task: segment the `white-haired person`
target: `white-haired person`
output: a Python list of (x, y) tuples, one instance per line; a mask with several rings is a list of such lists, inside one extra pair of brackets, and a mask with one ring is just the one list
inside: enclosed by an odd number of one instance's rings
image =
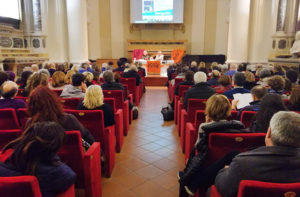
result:
[(136, 86), (140, 86), (139, 85), (141, 81), (141, 78), (139, 74), (138, 75), (138, 70), (136, 66), (133, 64), (129, 66), (129, 70), (128, 71), (123, 73), (122, 77), (125, 78), (136, 78)]
[(18, 86), (15, 82), (11, 81), (6, 81), (2, 84), (1, 89), (1, 94), (2, 98), (0, 100), (0, 109), (7, 108), (12, 108), (16, 109), (21, 108), (26, 108), (26, 104), (23, 100), (15, 99), (16, 96), (18, 92)]
[(82, 102), (78, 104), (77, 109), (80, 110), (101, 110), (103, 111), (104, 121), (104, 125), (105, 127), (113, 125), (115, 122), (114, 116), (114, 112), (111, 106), (105, 103), (104, 102), (104, 98), (103, 94), (102, 89), (100, 86), (96, 85), (92, 85), (87, 88), (84, 98)]
[(188, 99), (194, 98), (199, 99), (208, 99), (208, 98), (216, 93), (215, 89), (211, 88), (207, 82), (207, 77), (205, 73), (200, 71), (194, 74), (194, 81), (195, 85), (187, 91), (184, 100), (184, 108), (187, 109)]

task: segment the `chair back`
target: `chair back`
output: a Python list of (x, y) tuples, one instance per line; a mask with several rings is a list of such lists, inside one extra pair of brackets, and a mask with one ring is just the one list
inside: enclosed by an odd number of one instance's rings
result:
[(108, 98), (114, 98), (115, 100), (116, 109), (122, 109), (124, 104), (124, 99), (123, 90), (103, 90), (104, 97), (105, 99)]
[(184, 78), (175, 78), (174, 87), (178, 87), (177, 86), (179, 83), (184, 81)]
[(116, 111), (116, 103), (114, 98), (104, 98), (104, 103), (105, 103), (111, 106), (115, 113)]
[(123, 84), (125, 84), (129, 87), (128, 88), (129, 93), (135, 95), (136, 89), (136, 78), (120, 78), (120, 82)]
[(16, 114), (16, 110), (12, 108), (7, 108), (5, 109), (0, 109), (0, 130), (18, 129), (20, 129), (20, 125)]
[(64, 89), (53, 89), (52, 91), (56, 93), (58, 95), (56, 96), (60, 96), (63, 90)]
[(195, 120), (194, 121), (196, 110), (205, 110), (207, 99), (188, 99), (187, 111), (188, 115), (188, 119), (190, 122), (194, 122)]
[(245, 126), (246, 128), (250, 128), (251, 125), (257, 112), (253, 111), (243, 111), (241, 115), (241, 121)]
[(249, 180), (242, 180), (239, 186), (238, 197), (254, 197), (252, 196), (259, 197), (264, 197), (268, 196), (277, 197), (295, 197), (300, 195), (300, 183), (273, 183), (257, 181)]
[(64, 109), (73, 109), (73, 110), (77, 109), (78, 104), (79, 104), (81, 99), (79, 98), (61, 98), (61, 101)]
[(21, 197), (19, 196), (26, 197), (42, 197), (40, 190), (38, 181), (36, 177), (32, 176), (18, 176), (14, 177), (0, 177), (0, 189), (1, 193), (0, 196), (7, 197)]
[(179, 86), (179, 90), (178, 94), (179, 98), (183, 97), (184, 90), (185, 91), (186, 91), (192, 87), (192, 85), (181, 85)]
[(210, 133), (209, 136), (209, 153), (207, 162), (209, 163), (214, 162), (218, 160), (224, 156), (229, 152), (234, 151), (239, 151), (241, 152), (248, 151), (255, 148), (266, 145), (265, 144), (265, 133)]

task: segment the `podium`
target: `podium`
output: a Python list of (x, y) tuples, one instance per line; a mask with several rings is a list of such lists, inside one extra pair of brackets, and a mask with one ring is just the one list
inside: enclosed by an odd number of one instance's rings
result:
[(161, 69), (161, 61), (147, 61), (147, 65), (146, 63), (147, 69), (147, 73), (151, 75), (160, 75)]

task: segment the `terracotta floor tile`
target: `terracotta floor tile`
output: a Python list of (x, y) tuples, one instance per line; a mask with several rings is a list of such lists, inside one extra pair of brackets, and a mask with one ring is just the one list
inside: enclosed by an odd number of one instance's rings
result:
[(139, 158), (146, 162), (151, 163), (152, 163), (161, 159), (162, 159), (162, 156), (159, 155), (154, 153), (149, 152), (147, 153), (146, 153), (142, 155), (138, 156)]
[(132, 190), (141, 197), (157, 197), (157, 195), (166, 191), (165, 189), (158, 185), (150, 181), (148, 181), (137, 187)]
[(146, 165), (150, 165), (148, 163), (140, 159), (136, 158), (131, 158), (133, 159), (130, 159), (120, 163), (118, 164), (133, 171), (135, 171), (139, 169), (148, 166)]
[(178, 185), (178, 179), (170, 175), (166, 174), (163, 174), (159, 176), (152, 179), (150, 180), (155, 183), (156, 183), (161, 186), (165, 188), (166, 189), (170, 189), (175, 186)]
[(119, 183), (120, 183), (120, 184), (128, 189), (134, 188), (138, 186), (147, 181), (147, 179), (139, 175), (134, 173), (132, 173), (122, 176), (119, 177), (114, 180)]
[(152, 152), (158, 150), (162, 148), (162, 146), (155, 143), (149, 143), (141, 146), (140, 147), (144, 149)]
[(156, 166), (157, 167), (162, 170), (167, 171), (172, 169), (176, 167), (178, 165), (173, 161), (165, 158), (160, 160), (159, 160), (153, 163), (152, 165)]
[(144, 178), (151, 179), (164, 173), (164, 171), (152, 165), (148, 165), (150, 166), (147, 166), (136, 171), (137, 174), (144, 177)]

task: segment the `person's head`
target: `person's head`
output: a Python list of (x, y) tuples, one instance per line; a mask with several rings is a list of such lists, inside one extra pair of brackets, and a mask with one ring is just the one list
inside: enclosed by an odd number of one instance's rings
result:
[(105, 83), (113, 83), (114, 81), (114, 73), (110, 71), (107, 71), (103, 73), (103, 79)]
[(231, 104), (227, 98), (227, 97), (223, 95), (215, 94), (208, 99), (206, 103), (205, 113), (211, 120), (216, 121), (224, 120), (228, 118), (231, 114)]
[(29, 94), (33, 89), (34, 89), (40, 85), (45, 86), (49, 85), (48, 84), (48, 76), (46, 74), (42, 73), (34, 73), (28, 78), (27, 83), (25, 89)]
[(218, 81), (221, 86), (226, 87), (230, 86), (232, 82), (231, 81), (231, 77), (227, 75), (221, 75), (221, 76)]
[(72, 76), (77, 73), (73, 70), (69, 70), (65, 76), (65, 84), (72, 84)]
[(31, 118), (30, 124), (31, 123), (47, 121), (54, 121), (63, 124), (64, 118), (64, 114), (62, 105), (60, 99), (55, 92), (51, 91), (48, 87), (44, 86), (38, 86), (37, 88), (32, 91), (29, 97), (27, 108), (28, 113)]
[(101, 72), (102, 71), (101, 66), (101, 65), (96, 63), (95, 61), (92, 65), (92, 69), (96, 71), (97, 72)]
[(108, 64), (109, 66), (113, 67), (114, 63), (111, 61), (109, 61)]
[(124, 66), (124, 62), (120, 60), (118, 60), (117, 63), (118, 67), (120, 67)]
[(104, 96), (103, 95), (102, 88), (98, 85), (92, 85), (87, 88), (84, 98), (83, 103), (83, 104), (86, 108), (90, 109), (94, 109), (103, 105)]
[(298, 77), (298, 73), (294, 70), (290, 70), (292, 69), (288, 70), (286, 73), (286, 77), (292, 82), (290, 83), (294, 83), (293, 84), (297, 82)]
[(3, 71), (0, 71), (0, 86), (6, 81), (10, 78), (9, 77), (7, 73)]
[(147, 56), (146, 55), (148, 54), (146, 50), (144, 50), (143, 53), (143, 55)]
[(89, 72), (85, 72), (82, 74), (86, 77), (85, 78), (86, 81), (91, 83), (93, 81), (94, 77), (93, 73)]
[(232, 80), (233, 84), (232, 85), (236, 87), (242, 87), (244, 85), (246, 78), (245, 80), (245, 76), (244, 73), (240, 72), (236, 72), (233, 76)]
[(39, 68), (37, 64), (33, 64), (32, 63), (31, 68), (33, 72), (38, 72)]
[(282, 67), (283, 66), (277, 65), (275, 65), (273, 69), (274, 73), (283, 73), (284, 71)]
[(249, 83), (255, 82), (255, 77), (253, 73), (249, 71), (247, 71), (243, 74), (245, 75), (245, 81), (247, 82), (251, 82)]
[(93, 72), (93, 76), (94, 76), (93, 80), (97, 82), (95, 83), (99, 83), (100, 81), (100, 74), (102, 73), (98, 72)]
[(52, 63), (49, 65), (50, 69), (56, 70), (56, 64), (54, 63)]
[(27, 81), (31, 74), (33, 74), (33, 72), (31, 71), (24, 71), (23, 73), (22, 71), (21, 78), (21, 83), (22, 87), (26, 87)]
[(83, 70), (87, 70), (87, 69), (89, 66), (86, 62), (81, 64), (81, 68), (85, 69)]
[(257, 132), (267, 132), (269, 125), (271, 117), (277, 112), (280, 111), (285, 111), (287, 110), (281, 96), (278, 94), (266, 94), (261, 101), (261, 104), (258, 111), (256, 115), (256, 127)]
[(50, 72), (46, 69), (41, 69), (37, 72), (39, 73), (43, 73), (44, 74), (49, 78), (50, 76)]
[(177, 65), (176, 70), (175, 72), (177, 73), (175, 74), (179, 74), (183, 72), (182, 65)]
[(188, 81), (193, 81), (194, 72), (192, 71), (187, 71), (185, 75), (185, 80)]
[(260, 79), (263, 79), (271, 76), (272, 74), (270, 70), (266, 68), (262, 68), (264, 69), (260, 70), (259, 75)]
[(212, 77), (214, 78), (218, 78), (220, 76), (220, 72), (217, 70), (213, 70), (212, 73)]
[(19, 171), (26, 175), (32, 175), (39, 176), (39, 164), (54, 165), (58, 165), (58, 160), (56, 156), (57, 151), (61, 148), (65, 134), (63, 127), (59, 124), (55, 122), (40, 122), (32, 125), (26, 129), (20, 137), (14, 140), (5, 146), (4, 151), (13, 148), (14, 152), (10, 158), (10, 161), (15, 168)]
[(258, 85), (254, 87), (251, 90), (251, 94), (254, 101), (257, 101), (262, 99), (267, 93), (267, 89), (265, 87)]
[(237, 65), (235, 64), (230, 64), (230, 70), (237, 70)]
[(114, 75), (114, 81), (118, 83), (119, 83), (121, 78), (121, 74), (119, 72), (115, 72)]
[(8, 75), (8, 80), (13, 81), (15, 81), (15, 76), (16, 76), (14, 72), (12, 71), (6, 71), (6, 72)]
[(277, 75), (270, 77), (268, 80), (268, 84), (270, 87), (272, 89), (277, 92), (277, 91), (281, 91), (284, 90), (285, 85), (285, 81), (283, 77), (278, 75)]
[(300, 114), (299, 114), (295, 112), (288, 112), (282, 111), (274, 114), (270, 121), (270, 127), (266, 136), (265, 141), (266, 145), (269, 146), (285, 146), (289, 147), (300, 148)]
[(132, 64), (129, 66), (129, 70), (132, 70), (138, 72), (138, 70), (136, 66), (137, 65)]
[(192, 69), (193, 68), (197, 67), (197, 62), (196, 61), (192, 61), (191, 64)]
[(237, 70), (238, 72), (242, 72), (246, 71), (246, 70), (243, 64), (239, 64)]
[(291, 82), (288, 78), (284, 78), (285, 82), (284, 91), (285, 91), (289, 93), (292, 89), (293, 84)]
[(65, 85), (65, 78), (66, 74), (65, 76), (64, 72), (60, 71), (56, 71), (56, 73), (55, 71), (52, 77), (51, 82), (52, 87), (61, 87)]
[(56, 70), (59, 71), (65, 72), (65, 65), (63, 64), (58, 64)]
[(207, 81), (207, 77), (205, 73), (200, 71), (198, 73), (197, 71), (194, 75), (194, 80), (195, 84), (202, 82), (206, 82)]
[(3, 98), (8, 99), (13, 98), (17, 95), (18, 91), (18, 86), (15, 82), (11, 81), (7, 81), (3, 83), (1, 87), (1, 94)]
[(76, 72), (76, 73), (79, 72), (79, 65), (73, 65), (72, 68), (72, 70)]
[(293, 86), (289, 100), (292, 106), (297, 106), (297, 107), (299, 106), (300, 108), (300, 85), (298, 85), (294, 87)]
[(77, 73), (73, 75), (72, 76), (72, 85), (76, 87), (83, 86), (81, 85), (85, 83), (84, 82), (85, 78), (83, 74)]

